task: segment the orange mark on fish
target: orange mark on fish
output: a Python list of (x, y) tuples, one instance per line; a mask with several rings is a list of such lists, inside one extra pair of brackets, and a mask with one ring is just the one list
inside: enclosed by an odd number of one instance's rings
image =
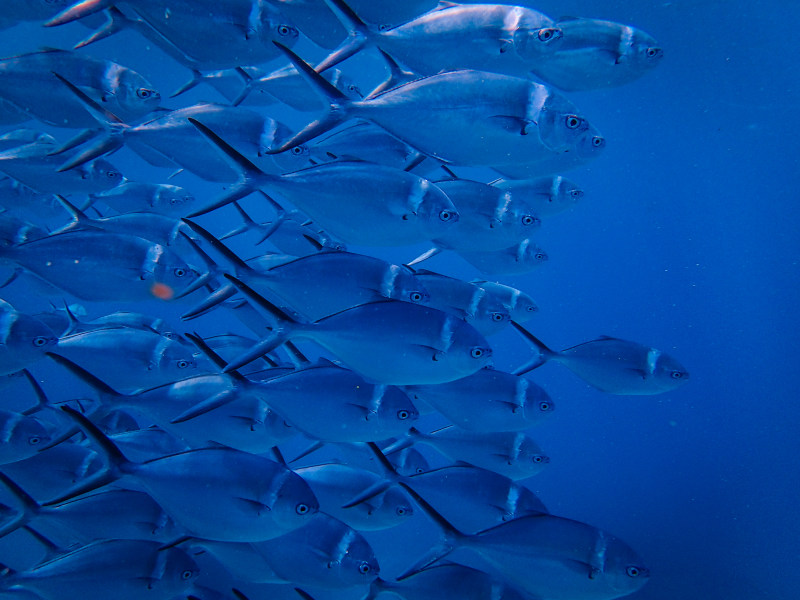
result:
[(173, 298), (175, 294), (174, 290), (168, 285), (160, 282), (156, 282), (151, 286), (150, 290), (153, 296), (163, 300), (169, 300)]

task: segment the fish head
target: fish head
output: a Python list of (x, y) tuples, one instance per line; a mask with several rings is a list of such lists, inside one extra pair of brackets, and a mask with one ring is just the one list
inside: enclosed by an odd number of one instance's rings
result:
[(45, 353), (54, 347), (58, 341), (58, 336), (44, 323), (34, 317), (14, 311), (4, 316), (5, 323), (0, 340), (8, 349), (13, 349), (14, 353), (21, 358), (28, 357), (34, 360), (38, 357), (43, 357)]
[(414, 512), (412, 503), (405, 492), (396, 487), (391, 487), (380, 495), (381, 501), (380, 511), (398, 523), (413, 516)]
[(594, 577), (599, 583), (604, 584), (615, 592), (615, 596), (632, 594), (646, 584), (650, 575), (649, 571), (643, 564), (641, 559), (630, 546), (621, 540), (604, 532), (601, 536), (602, 543), (597, 544), (599, 551), (603, 558), (601, 567), (598, 574)]
[(150, 292), (154, 297), (164, 300), (170, 300), (183, 291), (190, 288), (201, 276), (200, 272), (189, 265), (174, 252), (159, 244), (152, 244), (149, 249), (142, 270), (141, 279), (150, 281)]
[(422, 453), (413, 447), (409, 447), (392, 454), (387, 457), (390, 461), (397, 472), (403, 476), (409, 476), (426, 472), (430, 470), (429, 464)]
[(80, 166), (75, 170), (80, 170), (81, 175), (84, 180), (89, 180), (95, 183), (104, 189), (111, 189), (125, 182), (125, 178), (121, 171), (104, 159), (98, 159), (90, 163)]
[(191, 556), (181, 548), (174, 546), (159, 550), (156, 555), (156, 563), (149, 579), (148, 590), (157, 589), (161, 592), (158, 596), (169, 597), (179, 595), (196, 581), (200, 574), (200, 568)]
[(380, 572), (380, 567), (373, 550), (365, 538), (360, 534), (351, 529), (353, 535), (349, 537), (346, 549), (330, 567), (339, 570), (339, 578), (342, 584), (347, 585), (347, 587), (368, 584), (376, 579)]
[(155, 211), (161, 213), (172, 213), (186, 214), (191, 211), (188, 210), (195, 201), (195, 197), (189, 192), (183, 188), (178, 186), (163, 184), (158, 184), (153, 191), (151, 199), (151, 208)]
[[(35, 416), (22, 416), (18, 413), (9, 413), (3, 410), (0, 414), (0, 441), (3, 447), (3, 456), (7, 462), (15, 462), (35, 455), (51, 441), (51, 436), (46, 426)], [(8, 456), (13, 456), (13, 460), (8, 460)]]
[[(293, 530), (307, 524), (319, 511), (319, 503), (309, 485), (296, 473), (289, 471), (286, 477), (282, 478), (280, 485), (274, 497), (265, 499), (265, 504), (271, 505), (272, 517), (276, 523), (288, 530)], [(270, 496), (274, 493), (269, 491)]]
[[(290, 173), (314, 165), (311, 161), (311, 150), (307, 144), (298, 144), (282, 152), (269, 155), (281, 173)], [(285, 124), (269, 119), (265, 119), (259, 143), (259, 156), (267, 155), (274, 149), (279, 147), (293, 135), (291, 131)]]
[(550, 462), (549, 456), (536, 444), (534, 440), (525, 434), (519, 433), (518, 435), (519, 443), (516, 459), (517, 464), (530, 476), (540, 473)]
[(540, 247), (527, 238), (514, 249), (516, 262), (527, 268), (535, 268), (544, 264), (549, 260), (548, 254)]
[(557, 51), (562, 42), (563, 36), (562, 30), (558, 27), (546, 27), (532, 28), (520, 27), (513, 32), (513, 46), (516, 53), (523, 61), (536, 61), (547, 55)]
[(452, 231), (459, 219), (459, 213), (449, 197), (437, 186), (425, 178), (417, 178), (410, 188), (412, 188), (406, 203), (406, 213), (401, 217), (405, 220), (417, 219), (430, 239), (437, 239)]
[(184, 344), (180, 338), (174, 338), (170, 336), (161, 336), (161, 342), (153, 356), (153, 360), (151, 367), (160, 373), (172, 377), (176, 380), (190, 377), (193, 372), (196, 371), (198, 365), (191, 347)]
[[(587, 118), (581, 115), (576, 106), (559, 94), (550, 91), (539, 112), (538, 121), (538, 130), (542, 143), (553, 152), (560, 153), (572, 151), (576, 148), (582, 149), (588, 139), (590, 148), (599, 148), (604, 145), (602, 137), (599, 133), (589, 122)], [(599, 141), (593, 142), (593, 137), (599, 137)]]
[(656, 356), (655, 362), (652, 368), (654, 376), (658, 382), (660, 387), (664, 392), (678, 387), (689, 381), (689, 373), (679, 362), (670, 356), (661, 352), (651, 349), (649, 356)]
[(507, 324), (511, 319), (511, 315), (502, 302), (496, 297), (488, 293), (481, 287), (478, 293), (474, 295), (473, 305), (470, 309), (468, 314), (467, 321), (483, 323), (494, 326), (492, 332), (499, 326)]
[(384, 271), (379, 292), (381, 296), (386, 298), (418, 304), (427, 304), (430, 300), (430, 294), (419, 279), (414, 274), (410, 269), (404, 266), (391, 265)]
[(450, 334), (450, 344), (446, 351), (438, 353), (436, 360), (443, 360), (448, 361), (450, 367), (454, 373), (459, 373), (458, 378), (465, 377), (474, 373), (483, 368), (492, 364), (492, 349), (484, 337), (472, 325), (456, 317), (448, 315)]
[(262, 7), (256, 28), (260, 30), (262, 40), (266, 38), (279, 43), (290, 48), (294, 46), (299, 38), (299, 30), (291, 21), (284, 16), (280, 10), (265, 3), (258, 3)]
[(330, 83), (351, 100), (360, 100), (364, 98), (364, 95), (354, 80), (338, 69), (333, 68), (326, 71), (323, 75)]
[(139, 74), (131, 70), (122, 68), (116, 71), (116, 80), (113, 84), (115, 98), (124, 111), (138, 117), (143, 116), (157, 109), (160, 105), (161, 95), (149, 81)]
[(548, 199), (548, 203), (566, 206), (571, 206), (583, 198), (584, 192), (579, 186), (570, 180), (561, 176), (557, 176), (553, 178), (553, 184), (551, 187), (551, 192)]
[(414, 423), (419, 417), (419, 412), (405, 393), (399, 387), (382, 385), (374, 385), (373, 390), (371, 408), (375, 416), (367, 415), (368, 419), (376, 418), (382, 423), (387, 436), (404, 434)]
[(644, 73), (656, 67), (662, 60), (664, 55), (663, 50), (654, 38), (641, 30), (628, 26), (623, 26), (616, 64), (636, 73)]

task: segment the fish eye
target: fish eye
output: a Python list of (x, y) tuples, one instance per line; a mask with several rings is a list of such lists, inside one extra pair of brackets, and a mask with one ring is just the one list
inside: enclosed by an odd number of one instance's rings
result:
[(536, 463), (543, 463), (544, 461), (544, 457), (540, 455), (534, 455), (532, 458), (533, 462)]
[(503, 321), (504, 317), (502, 313), (495, 312), (494, 314), (493, 312), (491, 317), (493, 322), (498, 322)]
[(546, 402), (547, 401), (543, 401), (539, 403), (539, 409), (544, 412), (550, 411), (551, 407), (550, 403)]
[(409, 293), (409, 297), (412, 302), (421, 302), (423, 298), (423, 294), (420, 292), (416, 291)]
[(295, 510), (298, 515), (304, 515), (308, 513), (310, 509), (309, 506), (303, 503), (301, 503), (296, 506)]
[(646, 56), (652, 58), (658, 56), (662, 53), (662, 49), (655, 47), (650, 47), (646, 49)]
[(43, 336), (36, 336), (32, 341), (33, 345), (36, 347), (42, 347), (46, 345), (49, 339)]
[(583, 120), (579, 117), (575, 115), (567, 115), (566, 120), (565, 118), (566, 127), (570, 129), (576, 129), (582, 124)]
[(547, 260), (547, 254), (546, 254), (542, 252), (537, 252), (534, 256), (536, 260)]
[(282, 36), (286, 36), (290, 34), (292, 32), (292, 28), (286, 25), (280, 25), (277, 29), (278, 33)]
[(439, 216), (440, 220), (446, 222), (451, 220), (452, 219), (452, 215), (451, 211), (447, 210), (442, 210), (439, 214)]
[(174, 272), (173, 270), (175, 276), (180, 278), (186, 275), (186, 270), (182, 268), (179, 267), (174, 269)]
[(471, 350), (471, 356), (474, 358), (478, 358), (482, 357), (484, 353), (483, 349), (479, 348), (480, 347), (476, 347)]
[(397, 415), (398, 419), (403, 420), (407, 420), (410, 416), (410, 412), (407, 410), (398, 410)]
[(580, 190), (571, 190), (569, 193), (572, 198), (578, 199), (582, 197), (584, 193)]
[(119, 173), (115, 171), (108, 171), (107, 170), (106, 175), (109, 179), (115, 179), (119, 177)]
[(193, 571), (186, 569), (188, 570), (184, 570), (181, 574), (181, 579), (185, 581), (191, 579), (194, 575)]
[(29, 444), (32, 445), (37, 445), (41, 442), (41, 438), (38, 436), (31, 436), (28, 440)]
[(554, 28), (546, 28), (538, 30), (538, 38), (540, 41), (547, 42), (557, 37), (561, 34), (561, 30)]
[(379, 26), (379, 31), (384, 31), (389, 28), (389, 25), (385, 24), (383, 24)]
[(359, 565), (358, 569), (361, 574), (366, 574), (370, 573), (371, 569), (370, 565), (366, 562), (363, 562)]
[(304, 153), (304, 150), (302, 146), (296, 146), (292, 148), (291, 148), (290, 152), (294, 155), (298, 156)]
[(153, 94), (154, 93), (150, 90), (145, 88), (140, 88), (136, 90), (136, 95), (141, 99), (146, 99), (150, 98)]
[(526, 308), (527, 312), (536, 312), (537, 308), (536, 306), (532, 305), (531, 305)]
[(670, 377), (677, 380), (682, 379), (684, 375), (682, 372), (678, 371), (673, 371), (670, 373)]
[(630, 577), (634, 578), (639, 576), (641, 572), (641, 571), (638, 567), (634, 566), (628, 566), (626, 569), (626, 574)]
[(184, 369), (188, 367), (190, 363), (186, 360), (179, 360), (177, 363), (177, 367), (180, 369)]
[(530, 215), (524, 215), (522, 218), (522, 224), (526, 226), (529, 226), (535, 223), (537, 220), (536, 218)]
[(399, 516), (403, 516), (406, 514), (407, 510), (405, 507), (397, 507), (396, 512), (397, 515)]
[(595, 147), (600, 147), (604, 146), (605, 141), (603, 140), (605, 139), (599, 136), (596, 136), (592, 138), (592, 145)]

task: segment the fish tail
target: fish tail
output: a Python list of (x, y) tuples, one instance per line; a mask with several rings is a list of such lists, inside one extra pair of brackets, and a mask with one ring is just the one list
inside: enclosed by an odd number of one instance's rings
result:
[(546, 362), (558, 356), (558, 353), (552, 350), (531, 333), (513, 320), (511, 324), (521, 333), (523, 337), (533, 345), (540, 354), (535, 357), (529, 362), (515, 370), (512, 374), (521, 375), (539, 367)]
[(237, 289), (232, 285), (224, 285), (215, 290), (201, 302), (185, 313), (180, 317), (184, 320), (191, 320), (205, 314), (226, 300), (235, 295)]
[(4, 473), (0, 472), (0, 480), (13, 496), (18, 503), (21, 509), (12, 519), (0, 527), (0, 538), (24, 526), (34, 518), (41, 510), (41, 505), (14, 481)]
[(198, 70), (192, 68), (192, 75), (191, 79), (182, 85), (176, 90), (170, 94), (170, 98), (173, 98), (183, 94), (192, 89), (204, 81), (213, 77), (204, 75)]
[(96, 42), (107, 38), (126, 28), (130, 27), (135, 23), (116, 8), (112, 6), (107, 10), (108, 19), (103, 25), (88, 36), (76, 44), (73, 48), (76, 50)]
[(114, 0), (83, 0), (62, 11), (48, 21), (43, 24), (48, 27), (63, 25), (101, 11), (111, 6)]
[(437, 255), (443, 251), (443, 249), (435, 246), (425, 252), (406, 264), (406, 266), (410, 267), (414, 265), (422, 262)]
[(373, 41), (375, 33), (343, 0), (324, 0), (327, 5), (348, 32), (348, 37), (321, 62), (314, 68), (319, 74), (351, 57)]
[(231, 166), (240, 173), (240, 180), (224, 195), (205, 207), (188, 215), (190, 217), (196, 217), (207, 213), (248, 196), (259, 188), (261, 184), (270, 182), (276, 178), (265, 173), (204, 124), (191, 117), (187, 119), (211, 142), (216, 146)]
[(32, 388), (37, 399), (37, 404), (34, 406), (22, 412), (23, 415), (29, 416), (46, 408), (55, 409), (43, 389), (32, 374), (28, 369), (23, 369), (22, 372), (25, 377)]
[(320, 119), (311, 123), (280, 146), (266, 151), (270, 154), (277, 154), (304, 143), (334, 128), (349, 118), (349, 111), (352, 101), (311, 67), (291, 50), (278, 42), (273, 42), (290, 60), (298, 72), (329, 107), (328, 113)]
[(416, 443), (416, 441), (420, 434), (419, 430), (413, 427), (411, 427), (402, 439), (401, 437), (400, 439), (383, 449), (382, 453), (384, 456), (390, 454), (395, 453), (410, 447)]
[(135, 464), (127, 459), (118, 448), (103, 432), (81, 413), (68, 406), (62, 406), (61, 409), (71, 417), (85, 434), (101, 449), (108, 463), (108, 468), (94, 476), (87, 479), (60, 496), (41, 505), (46, 507), (59, 504), (90, 492), (116, 481), (125, 473), (130, 471)]

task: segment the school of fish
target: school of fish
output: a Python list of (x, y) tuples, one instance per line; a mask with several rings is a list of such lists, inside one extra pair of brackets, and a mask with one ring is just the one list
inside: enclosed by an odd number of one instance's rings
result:
[[(453, 600), (607, 600), (632, 594), (648, 582), (649, 569), (626, 542), (590, 524), (552, 514), (524, 483), (551, 463), (532, 430), (553, 414), (555, 402), (529, 372), (557, 361), (589, 385), (610, 395), (650, 395), (672, 391), (689, 380), (687, 369), (665, 352), (636, 342), (603, 336), (558, 352), (531, 333), (539, 307), (527, 293), (495, 280), (530, 272), (548, 260), (535, 235), (556, 213), (572, 209), (585, 192), (564, 175), (602, 154), (607, 139), (564, 94), (630, 84), (656, 67), (664, 54), (652, 36), (630, 25), (587, 18), (552, 18), (527, 6), (405, 0), (8, 0), (0, 5), (0, 31), (24, 22), (42, 25), (41, 36), (77, 21), (85, 35), (73, 48), (49, 48), (0, 59), (0, 296), (0, 327), (0, 598), (210, 600), (263, 598)], [(152, 44), (187, 72), (170, 97), (142, 74), (95, 53), (96, 43), (126, 30)], [(510, 327), (530, 343), (531, 355), (511, 373), (493, 368), (492, 336)], [(376, 553), (376, 536), (413, 522), (439, 536), (423, 553), (395, 545)], [(477, 273), (471, 282), (428, 270), (419, 264), (444, 251), (461, 258)], [(114, 152), (129, 153), (163, 175), (162, 180), (132, 180), (113, 165)], [(430, 250), (399, 265), (348, 249), (418, 245)], [(367, 90), (355, 65), (366, 56), (385, 65), (386, 79)], [(203, 88), (218, 101), (185, 104), (185, 93)], [(168, 182), (204, 181), (217, 197)], [(276, 106), (296, 116), (299, 127), (275, 120)], [(31, 294), (50, 303), (44, 311), (25, 305)], [(457, 176), (464, 167), (487, 176), (473, 180)], [(425, 423), (434, 418), (451, 423), (432, 432)], [(403, 565), (397, 572), (381, 572), (381, 561)], [(254, 207), (272, 219), (253, 218)]]

